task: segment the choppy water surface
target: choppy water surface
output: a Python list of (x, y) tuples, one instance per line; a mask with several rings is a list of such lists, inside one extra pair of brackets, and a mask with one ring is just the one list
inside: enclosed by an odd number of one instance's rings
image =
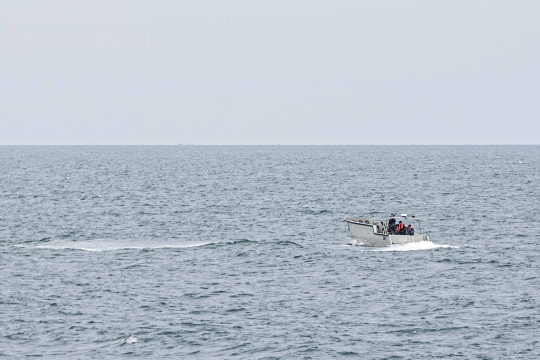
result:
[[(539, 253), (540, 147), (415, 147), (256, 147), (173, 146), (169, 147), (0, 147), (0, 354), (8, 357), (41, 356), (48, 358), (115, 358), (123, 356), (150, 358), (338, 358), (353, 357), (374, 359), (467, 358), (537, 358), (540, 354), (540, 284)], [(415, 213), (425, 219), (424, 227), (433, 242), (380, 249), (349, 246), (346, 216), (365, 215), (383, 219), (391, 212)]]

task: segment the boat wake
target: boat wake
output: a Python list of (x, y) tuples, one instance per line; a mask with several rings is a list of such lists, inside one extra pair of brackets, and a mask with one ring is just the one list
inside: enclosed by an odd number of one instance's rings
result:
[(437, 244), (430, 241), (423, 241), (414, 243), (402, 244), (397, 244), (384, 247), (366, 247), (361, 244), (357, 243), (353, 241), (349, 245), (357, 246), (361, 246), (363, 248), (359, 251), (391, 252), (394, 251), (406, 251), (427, 250), (431, 250), (445, 248), (459, 248), (459, 246), (454, 246), (442, 244)]
[(146, 249), (187, 248), (202, 246), (214, 243), (212, 242), (193, 242), (171, 243), (153, 243), (133, 242), (104, 239), (96, 239), (98, 240), (86, 241), (68, 241), (56, 240), (50, 241), (44, 244), (21, 244), (16, 246), (29, 249), (39, 249), (62, 250), (66, 249), (71, 250), (79, 250), (95, 252), (124, 250), (135, 249), (142, 250)]

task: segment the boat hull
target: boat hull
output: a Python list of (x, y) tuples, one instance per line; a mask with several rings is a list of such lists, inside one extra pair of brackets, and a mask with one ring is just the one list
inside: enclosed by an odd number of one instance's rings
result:
[(351, 237), (357, 245), (360, 245), (374, 247), (380, 247), (389, 246), (395, 244), (403, 244), (414, 243), (424, 241), (429, 241), (428, 236), (423, 234), (415, 235), (394, 235), (378, 233), (376, 225), (363, 223), (363, 224), (347, 220), (347, 222)]

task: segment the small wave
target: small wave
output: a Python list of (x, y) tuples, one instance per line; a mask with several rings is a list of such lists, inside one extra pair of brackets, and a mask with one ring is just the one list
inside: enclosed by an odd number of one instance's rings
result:
[(132, 344), (138, 342), (138, 339), (137, 338), (133, 336), (129, 336), (125, 341), (126, 344)]
[(44, 244), (33, 245), (29, 244), (24, 244), (18, 245), (18, 247), (30, 249), (68, 250), (80, 250), (94, 252), (122, 250), (127, 250), (132, 249), (136, 250), (178, 248), (189, 248), (207, 245), (213, 242), (197, 242), (175, 243), (139, 243), (121, 242), (110, 240), (95, 240), (93, 241), (50, 241)]
[(245, 239), (238, 239), (240, 240), (226, 241), (221, 241), (220, 243), (223, 245), (233, 245), (250, 244), (255, 244), (259, 243), (256, 241)]
[(315, 210), (307, 209), (303, 211), (302, 212), (309, 215), (320, 215), (324, 214), (331, 213), (331, 210), (324, 209), (320, 210)]
[(376, 247), (363, 249), (360, 251), (390, 252), (399, 251), (405, 251), (428, 250), (432, 250), (442, 248), (459, 248), (459, 246), (455, 246), (442, 244), (437, 244), (430, 241), (423, 241), (419, 242), (406, 244), (398, 244), (392, 245), (385, 247)]
[(303, 248), (303, 246), (295, 242), (287, 240), (282, 240), (277, 242), (278, 245), (283, 245), (287, 246), (288, 245), (292, 245)]

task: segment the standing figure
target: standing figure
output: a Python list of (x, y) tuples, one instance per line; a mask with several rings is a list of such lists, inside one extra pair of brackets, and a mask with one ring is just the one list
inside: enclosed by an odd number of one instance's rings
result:
[(388, 233), (391, 234), (395, 234), (396, 232), (396, 221), (394, 213), (393, 215), (392, 213), (388, 221)]
[(404, 223), (403, 225), (402, 221), (399, 221), (397, 228), (397, 234), (403, 234), (404, 230)]

